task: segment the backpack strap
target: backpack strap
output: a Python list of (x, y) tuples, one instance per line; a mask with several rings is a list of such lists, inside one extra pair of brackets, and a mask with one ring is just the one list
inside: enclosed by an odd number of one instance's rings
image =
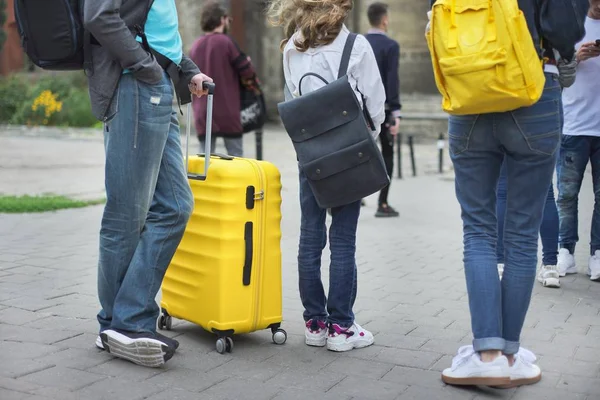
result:
[[(347, 71), (351, 54), (357, 35), (356, 33), (350, 32), (348, 36), (343, 50), (342, 57), (338, 74), (338, 79), (342, 77), (347, 74)], [(368, 124), (371, 130), (375, 130), (376, 128), (372, 120), (372, 118), (367, 108), (365, 96), (357, 89), (356, 90), (360, 93), (362, 101), (363, 107), (363, 113)]]
[(353, 46), (356, 39), (357, 35), (356, 33), (349, 33), (343, 50), (342, 57), (339, 69), (338, 75), (338, 79), (345, 75), (346, 75)]

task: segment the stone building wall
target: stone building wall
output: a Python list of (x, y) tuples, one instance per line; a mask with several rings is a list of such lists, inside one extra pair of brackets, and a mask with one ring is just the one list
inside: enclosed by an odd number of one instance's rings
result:
[[(277, 113), (276, 106), (283, 98), (283, 83), (282, 60), (279, 45), (282, 38), (282, 29), (270, 26), (264, 12), (267, 2), (259, 0), (229, 0), (222, 3), (228, 7), (234, 19), (243, 19), (243, 24), (235, 20), (236, 27), (243, 25), (244, 34), (240, 31), (232, 32), (254, 63), (261, 79), (270, 116), (275, 117)], [(401, 90), (402, 95), (437, 94), (432, 74), (430, 58), (424, 36), (424, 31), (427, 19), (426, 14), (429, 4), (427, 0), (387, 0), (390, 6), (391, 28), (389, 34), (401, 44), (400, 74)], [(200, 26), (200, 14), (203, 0), (178, 0), (179, 23), (185, 51), (188, 52), (192, 43), (202, 32)], [(354, 10), (346, 22), (350, 30), (365, 34), (369, 27), (365, 11), (372, 0), (354, 0)]]

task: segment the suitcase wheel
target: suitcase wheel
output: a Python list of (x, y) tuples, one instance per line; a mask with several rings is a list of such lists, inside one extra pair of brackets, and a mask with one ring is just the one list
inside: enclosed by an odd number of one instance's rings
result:
[(273, 342), (278, 345), (283, 345), (287, 340), (287, 334), (285, 330), (279, 328), (273, 332), (272, 337)]
[(224, 337), (226, 338), (221, 338), (217, 339), (216, 344), (216, 351), (221, 354), (223, 354), (227, 352), (231, 353), (233, 349), (233, 342), (232, 338), (228, 337)]
[(163, 308), (163, 311), (159, 319), (158, 324), (159, 329), (164, 330), (164, 329), (169, 330), (173, 329), (172, 328), (172, 318)]

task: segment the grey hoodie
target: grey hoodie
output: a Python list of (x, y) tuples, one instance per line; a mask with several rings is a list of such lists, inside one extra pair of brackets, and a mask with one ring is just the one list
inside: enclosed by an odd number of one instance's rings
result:
[[(90, 99), (94, 116), (100, 120), (107, 121), (117, 113), (116, 102), (112, 102), (120, 78), (124, 69), (128, 69), (136, 79), (149, 84), (156, 84), (161, 81), (164, 71), (151, 54), (146, 51), (135, 39), (135, 35), (130, 28), (138, 24), (142, 24), (150, 6), (152, 0), (89, 0), (84, 2), (84, 10), (83, 21), (86, 28), (100, 45), (96, 44), (91, 44), (92, 70), (85, 72), (88, 76)], [(193, 76), (200, 72), (198, 68), (185, 54), (180, 64), (183, 74), (183, 79), (189, 82)]]

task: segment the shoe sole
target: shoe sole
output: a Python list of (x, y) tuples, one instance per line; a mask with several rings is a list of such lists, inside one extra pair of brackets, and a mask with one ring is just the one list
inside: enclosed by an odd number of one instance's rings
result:
[(544, 287), (555, 288), (560, 288), (560, 280), (557, 278), (546, 278), (544, 279), (538, 279), (538, 283), (539, 281)]
[(595, 282), (600, 281), (600, 275), (596, 275), (594, 276), (590, 276), (590, 280)]
[(477, 377), (455, 378), (446, 376), (442, 374), (442, 381), (447, 384), (451, 385), (462, 386), (497, 386), (495, 387), (506, 386), (511, 383), (510, 377)]
[(533, 378), (525, 378), (521, 379), (511, 380), (509, 384), (505, 385), (497, 386), (497, 388), (504, 389), (508, 389), (526, 385), (529, 385), (537, 383), (541, 380), (542, 376), (542, 373), (538, 376)]
[(400, 215), (398, 214), (376, 214), (375, 217), (378, 218), (386, 218), (397, 217)]
[(105, 350), (104, 346), (102, 342), (102, 340), (100, 336), (97, 336), (95, 343), (96, 347), (101, 350)]
[(338, 352), (344, 352), (349, 351), (354, 349), (358, 349), (368, 347), (374, 344), (374, 340), (370, 341), (365, 341), (352, 343), (334, 344), (327, 341), (327, 349), (331, 351)]
[(172, 358), (174, 351), (168, 347), (165, 343), (155, 339), (147, 338), (132, 339), (115, 331), (107, 330), (100, 335), (104, 349), (109, 353), (115, 356), (129, 361), (142, 366), (155, 368), (164, 365), (168, 360)]
[(309, 346), (319, 347), (323, 347), (326, 346), (327, 342), (327, 338), (321, 339), (305, 338), (305, 344)]

